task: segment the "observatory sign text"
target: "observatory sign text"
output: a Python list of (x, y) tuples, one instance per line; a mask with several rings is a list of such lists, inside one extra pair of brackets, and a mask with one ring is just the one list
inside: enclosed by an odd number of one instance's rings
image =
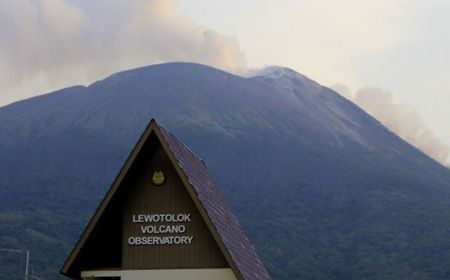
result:
[(132, 214), (132, 223), (139, 227), (138, 231), (140, 235), (135, 235), (127, 237), (127, 243), (132, 246), (141, 245), (191, 245), (195, 236), (187, 234), (191, 220), (191, 213), (180, 213), (174, 214), (164, 213), (162, 214)]

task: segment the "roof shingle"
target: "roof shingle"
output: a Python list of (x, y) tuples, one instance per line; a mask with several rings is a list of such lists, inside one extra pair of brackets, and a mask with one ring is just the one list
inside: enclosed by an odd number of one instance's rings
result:
[(223, 195), (210, 176), (206, 166), (203, 161), (199, 158), (187, 147), (163, 127), (157, 123), (159, 129), (179, 165), (184, 172), (216, 229), (226, 248), (232, 257), (235, 264), (242, 276), (246, 280), (269, 280), (270, 276), (259, 258), (255, 250), (244, 233), (237, 219), (227, 204)]

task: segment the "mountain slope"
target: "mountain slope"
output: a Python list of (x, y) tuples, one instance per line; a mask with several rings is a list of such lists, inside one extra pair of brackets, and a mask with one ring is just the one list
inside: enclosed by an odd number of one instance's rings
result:
[[(31, 248), (36, 272), (48, 279), (58, 279), (57, 270), (134, 144), (150, 119), (155, 118), (187, 144), (206, 162), (269, 269), (274, 279), (448, 279), (450, 255), (450, 172), (393, 134), (355, 105), (332, 91), (289, 69), (271, 68), (254, 78), (242, 78), (203, 65), (180, 63), (169, 63), (122, 72), (86, 87), (73, 87), (13, 104), (0, 109), (0, 203), (0, 247), (17, 248)], [(2, 254), (0, 260), (4, 265), (0, 279), (13, 279), (22, 262), (18, 257)]]

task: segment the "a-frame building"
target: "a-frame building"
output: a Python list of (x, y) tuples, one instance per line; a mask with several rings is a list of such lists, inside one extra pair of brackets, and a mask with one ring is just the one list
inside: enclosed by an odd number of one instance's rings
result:
[(192, 151), (154, 120), (152, 120), (136, 145), (63, 266), (61, 273), (73, 279), (120, 279), (124, 280), (169, 279), (266, 280), (270, 277), (225, 200), (222, 194), (211, 178), (205, 165)]

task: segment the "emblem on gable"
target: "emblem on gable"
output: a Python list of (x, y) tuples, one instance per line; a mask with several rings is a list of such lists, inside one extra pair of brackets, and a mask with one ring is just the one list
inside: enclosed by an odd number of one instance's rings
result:
[(164, 184), (165, 180), (165, 176), (163, 172), (164, 171), (159, 170), (155, 170), (153, 173), (152, 179), (152, 183), (157, 186), (160, 186)]

